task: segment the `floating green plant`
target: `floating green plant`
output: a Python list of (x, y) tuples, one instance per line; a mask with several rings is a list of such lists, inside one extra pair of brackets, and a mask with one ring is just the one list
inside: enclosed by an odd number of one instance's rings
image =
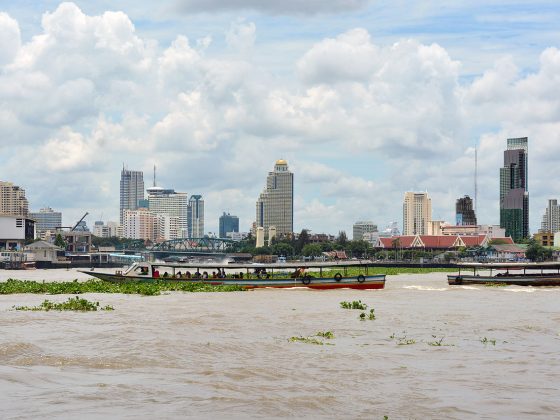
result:
[(367, 304), (361, 302), (361, 300), (356, 300), (358, 301), (351, 301), (353, 302), (346, 301), (340, 302), (340, 304), (341, 308), (345, 309), (349, 309), (366, 310), (368, 306), (367, 305)]
[(322, 332), (320, 331), (315, 335), (318, 337), (322, 337), (328, 339), (332, 339), (335, 337), (333, 332), (329, 331)]
[(375, 320), (376, 318), (374, 311), (374, 309), (370, 309), (369, 315), (364, 312), (361, 313), (359, 317), (359, 318), (361, 321), (365, 321), (367, 319), (371, 320)]
[(403, 331), (402, 336), (397, 336), (394, 332), (389, 338), (397, 341), (397, 345), (411, 345), (416, 343), (416, 340), (407, 337), (406, 332), (407, 331)]
[(505, 283), (501, 282), (487, 282), (483, 284), (487, 287), (504, 287), (509, 286)]
[(27, 306), (14, 306), (14, 310), (27, 311), (48, 311), (52, 310), (63, 311), (93, 311), (104, 310), (109, 311), (115, 309), (109, 305), (103, 306), (105, 307), (100, 306), (99, 302), (94, 302), (82, 299), (77, 296), (74, 298), (68, 298), (68, 300), (64, 302), (58, 303), (47, 300), (45, 300), (38, 306), (31, 307)]
[(431, 341), (427, 342), (428, 345), (437, 347), (444, 346), (454, 346), (453, 344), (449, 344), (445, 343), (444, 345), (443, 341), (445, 337), (443, 336), (438, 340), (436, 335), (432, 335), (432, 338), (434, 338), (434, 341)]
[(288, 341), (293, 342), (300, 342), (308, 344), (323, 345), (325, 344), (320, 340), (312, 337), (294, 336), (290, 337)]
[(485, 344), (485, 345), (489, 344), (496, 345), (496, 339), (488, 339), (487, 337), (483, 337), (485, 338), (480, 339), (481, 343)]
[(22, 293), (45, 294), (72, 294), (95, 293), (109, 293), (138, 294), (148, 296), (160, 295), (161, 292), (170, 291), (197, 292), (220, 292), (243, 291), (244, 289), (235, 285), (211, 285), (202, 283), (188, 282), (175, 282), (155, 281), (150, 283), (142, 282), (110, 283), (92, 279), (84, 282), (79, 282), (75, 280), (71, 282), (47, 282), (25, 281), (10, 279), (0, 284), (0, 294), (18, 294)]

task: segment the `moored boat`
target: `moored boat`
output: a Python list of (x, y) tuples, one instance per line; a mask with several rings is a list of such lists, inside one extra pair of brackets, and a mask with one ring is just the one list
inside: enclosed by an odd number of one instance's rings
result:
[(123, 271), (118, 270), (114, 273), (95, 271), (80, 271), (102, 280), (115, 283), (134, 282), (155, 282), (159, 281), (180, 282), (200, 282), (215, 285), (234, 285), (250, 289), (257, 288), (282, 288), (305, 287), (316, 289), (335, 289), (340, 288), (363, 289), (383, 289), (385, 284), (385, 274), (377, 274), (369, 273), (371, 267), (366, 263), (355, 262), (347, 263), (288, 263), (266, 264), (210, 264), (182, 263), (150, 262), (136, 262), (127, 269)]
[(485, 284), (496, 284), (526, 286), (560, 286), (560, 263), (470, 263), (468, 264), (460, 264), (458, 274), (448, 275), (448, 285), (454, 285)]

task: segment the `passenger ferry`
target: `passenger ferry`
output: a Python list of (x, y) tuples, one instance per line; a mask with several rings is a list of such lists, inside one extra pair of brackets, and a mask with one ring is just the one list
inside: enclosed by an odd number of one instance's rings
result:
[(548, 263), (478, 263), (460, 264), (458, 274), (448, 275), (448, 285), (497, 284), (527, 286), (560, 286), (560, 263), (556, 262)]
[(252, 264), (224, 264), (180, 263), (152, 262), (136, 262), (127, 269), (123, 271), (118, 270), (114, 273), (103, 272), (94, 270), (86, 271), (80, 271), (102, 280), (115, 283), (130, 282), (153, 282), (160, 281), (183, 282), (200, 282), (215, 285), (235, 285), (250, 289), (257, 288), (282, 288), (305, 287), (315, 289), (337, 289), (341, 288), (360, 289), (383, 289), (385, 284), (385, 274), (369, 274), (370, 268), (366, 262), (353, 261), (348, 263), (344, 262), (298, 263)]

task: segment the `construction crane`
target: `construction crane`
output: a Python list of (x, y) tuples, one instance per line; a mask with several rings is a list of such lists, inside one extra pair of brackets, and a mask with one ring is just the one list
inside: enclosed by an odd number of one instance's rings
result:
[(78, 222), (72, 227), (71, 232), (75, 230), (76, 228), (83, 220), (89, 213), (87, 211)]
[(76, 228), (80, 223), (89, 213), (87, 211), (82, 217), (73, 227), (67, 226), (58, 226), (57, 225), (56, 230), (63, 229), (70, 229), (71, 232), (75, 230)]

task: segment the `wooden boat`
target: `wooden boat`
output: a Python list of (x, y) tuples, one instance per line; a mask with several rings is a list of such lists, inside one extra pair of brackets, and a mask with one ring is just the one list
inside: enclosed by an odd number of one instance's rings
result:
[(460, 264), (458, 274), (448, 275), (448, 281), (449, 285), (490, 284), (517, 285), (522, 286), (560, 286), (560, 263), (471, 263), (469, 264)]
[(82, 272), (105, 281), (116, 283), (129, 282), (154, 282), (159, 281), (182, 282), (200, 282), (215, 285), (235, 285), (250, 289), (271, 287), (278, 288), (308, 287), (314, 289), (336, 289), (340, 288), (363, 289), (384, 289), (385, 279), (385, 274), (369, 274), (369, 267), (367, 263), (354, 262), (350, 263), (287, 263), (265, 264), (210, 264), (151, 262), (136, 262), (125, 270), (110, 273), (92, 270)]

